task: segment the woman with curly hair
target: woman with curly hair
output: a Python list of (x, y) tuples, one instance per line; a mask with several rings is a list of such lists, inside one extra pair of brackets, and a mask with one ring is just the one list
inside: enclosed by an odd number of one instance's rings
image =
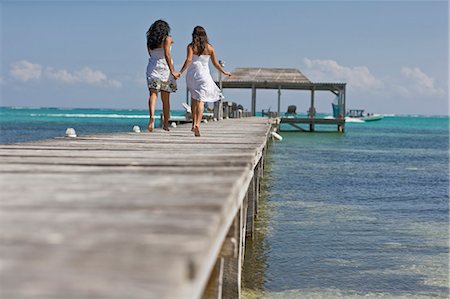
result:
[(187, 57), (183, 66), (180, 72), (180, 76), (188, 67), (186, 78), (187, 85), (191, 95), (192, 101), (192, 106), (193, 126), (192, 130), (197, 137), (201, 136), (199, 127), (202, 119), (204, 108), (204, 102), (214, 102), (222, 98), (222, 94), (212, 78), (210, 74), (208, 63), (211, 57), (212, 63), (219, 71), (228, 76), (231, 76), (231, 73), (225, 71), (218, 62), (216, 56), (213, 46), (209, 44), (207, 35), (205, 29), (200, 26), (196, 26), (193, 31), (192, 36), (192, 42), (187, 47)]
[(179, 78), (181, 74), (174, 71), (173, 62), (171, 56), (171, 46), (173, 41), (170, 35), (170, 26), (165, 20), (156, 20), (150, 27), (147, 32), (147, 49), (150, 56), (147, 67), (147, 82), (149, 90), (149, 111), (150, 117), (147, 129), (151, 133), (154, 128), (154, 116), (158, 92), (160, 92), (163, 105), (163, 129), (169, 131), (170, 102), (169, 101), (171, 92), (175, 92), (177, 88), (175, 80)]

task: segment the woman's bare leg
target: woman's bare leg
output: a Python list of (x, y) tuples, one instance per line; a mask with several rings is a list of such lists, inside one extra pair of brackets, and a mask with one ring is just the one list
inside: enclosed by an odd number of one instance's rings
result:
[(163, 105), (163, 115), (164, 119), (163, 124), (163, 129), (167, 131), (169, 131), (169, 127), (170, 109), (170, 94), (169, 92), (161, 91), (161, 97)]
[(192, 126), (191, 131), (194, 131), (194, 127), (196, 123), (197, 115), (197, 102), (196, 100), (191, 98), (191, 108), (192, 122)]
[(196, 123), (194, 126), (194, 133), (196, 137), (200, 137), (200, 131), (199, 126), (200, 128), (200, 123), (202, 119), (204, 108), (204, 104), (203, 102), (199, 100), (196, 104), (197, 106), (197, 116)]
[(156, 103), (158, 93), (157, 90), (153, 89), (150, 89), (149, 92), (150, 93), (149, 98), (148, 107), (149, 105), (149, 116), (150, 116), (148, 125), (147, 129), (149, 132), (153, 132), (154, 126), (154, 118)]

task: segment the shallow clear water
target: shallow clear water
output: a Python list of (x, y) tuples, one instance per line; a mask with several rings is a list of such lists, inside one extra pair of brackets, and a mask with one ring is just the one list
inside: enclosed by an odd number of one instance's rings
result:
[(448, 243), (449, 231), (448, 165), (449, 143), (448, 118), (414, 117), (387, 117), (381, 121), (370, 123), (346, 125), (347, 132), (343, 134), (331, 133), (283, 133), (283, 142), (273, 143), (269, 156), (270, 164), (265, 182), (266, 188), (263, 198), (255, 238), (247, 248), (243, 283), (244, 298), (426, 298), (433, 297), (448, 298)]

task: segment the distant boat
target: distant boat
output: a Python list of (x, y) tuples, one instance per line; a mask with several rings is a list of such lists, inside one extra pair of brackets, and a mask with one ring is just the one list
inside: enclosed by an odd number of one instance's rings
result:
[[(384, 117), (383, 115), (375, 114), (369, 114), (371, 113), (364, 114), (364, 110), (360, 109), (351, 109), (346, 113), (346, 117), (345, 118), (347, 122), (360, 122), (373, 121), (377, 121), (383, 119)], [(333, 117), (335, 118), (339, 118), (339, 108), (338, 104), (332, 103), (333, 113)]]
[(352, 109), (348, 111), (346, 115), (349, 118), (354, 119), (358, 119), (362, 120), (366, 122), (371, 121), (376, 121), (380, 120), (384, 118), (384, 116), (379, 114), (368, 113), (364, 114), (364, 110), (360, 109)]

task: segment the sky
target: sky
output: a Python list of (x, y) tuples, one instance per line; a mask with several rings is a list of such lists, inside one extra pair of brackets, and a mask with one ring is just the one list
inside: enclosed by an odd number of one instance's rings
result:
[[(186, 45), (190, 42), (193, 28), (198, 24), (204, 27), (219, 59), (224, 60), (226, 69), (232, 72), (236, 67), (285, 67), (298, 69), (313, 82), (347, 82), (347, 108), (363, 109), (367, 112), (389, 114), (449, 115), (449, 8), (448, 1), (191, 1), (40, 1), (0, 0), (1, 32), (0, 63), (0, 106), (146, 109), (148, 98), (145, 73), (148, 56), (146, 48), (146, 30), (156, 19), (164, 19), (170, 24), (173, 40), (172, 54), (176, 70), (180, 69), (185, 59)], [(287, 105), (296, 105), (299, 112), (305, 112), (309, 107), (310, 91), (281, 91), (281, 109), (285, 112)], [(277, 110), (277, 90), (257, 90), (257, 110), (266, 109)], [(248, 110), (251, 106), (251, 90), (224, 89), (226, 99), (240, 103)], [(316, 111), (330, 113), (334, 95), (329, 92), (315, 92)], [(178, 80), (179, 90), (171, 95), (171, 108), (177, 110), (182, 109), (181, 103), (186, 100), (185, 76)], [(217, 71), (210, 65), (212, 76), (217, 77)]]

